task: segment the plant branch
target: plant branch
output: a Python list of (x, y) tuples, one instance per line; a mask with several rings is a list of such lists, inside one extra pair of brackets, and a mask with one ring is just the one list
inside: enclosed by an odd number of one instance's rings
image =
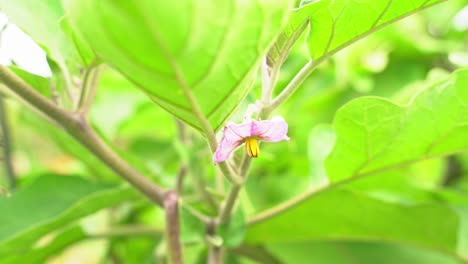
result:
[(16, 188), (16, 178), (14, 174), (13, 166), (12, 161), (12, 151), (10, 133), (10, 129), (8, 121), (7, 107), (5, 103), (5, 99), (4, 95), (0, 93), (0, 121), (1, 137), (2, 135), (0, 147), (3, 151), (3, 155), (2, 159), (4, 164), (5, 172), (10, 190)]
[(180, 228), (178, 206), (178, 194), (174, 191), (168, 191), (165, 196), (164, 200), (164, 204), (166, 224), (166, 232), (167, 248), (169, 255), (169, 263), (174, 264), (182, 264), (183, 260), (182, 245), (180, 239)]
[(154, 183), (132, 167), (127, 162), (121, 158), (108, 146), (101, 140), (82, 116), (68, 112), (60, 108), (50, 101), (45, 98), (5, 66), (0, 65), (0, 80), (15, 94), (58, 123), (73, 137), (120, 176), (149, 198), (161, 206), (164, 200), (165, 190)]

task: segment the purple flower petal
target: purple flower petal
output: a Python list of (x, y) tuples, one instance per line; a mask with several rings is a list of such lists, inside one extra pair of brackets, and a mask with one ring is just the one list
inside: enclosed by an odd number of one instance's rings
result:
[(217, 163), (225, 161), (229, 156), (232, 152), (234, 150), (243, 143), (244, 138), (249, 137), (251, 132), (251, 127), (250, 123), (237, 124), (230, 122), (225, 126), (224, 131), (223, 137), (220, 142), (216, 151), (213, 158), (214, 162)]
[(288, 125), (282, 117), (276, 116), (270, 120), (254, 121), (252, 123), (251, 132), (252, 136), (257, 136), (260, 140), (268, 142), (276, 142), (284, 140), (289, 140), (289, 137), (287, 135), (288, 129)]
[(234, 150), (244, 143), (246, 137), (255, 137), (263, 141), (272, 142), (276, 142), (290, 139), (287, 135), (288, 129), (288, 125), (282, 117), (277, 116), (270, 120), (254, 121), (237, 124), (231, 122), (226, 125), (224, 129), (224, 134), (213, 157), (213, 161), (216, 163), (222, 162), (226, 160)]

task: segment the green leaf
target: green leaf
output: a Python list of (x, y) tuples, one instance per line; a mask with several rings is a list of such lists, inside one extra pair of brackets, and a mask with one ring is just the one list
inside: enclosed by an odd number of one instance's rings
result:
[(335, 140), (335, 133), (330, 125), (321, 124), (314, 127), (311, 131), (309, 135), (308, 142), (308, 155), (310, 167), (311, 182), (312, 186), (319, 186), (327, 183), (328, 181), (324, 164), (325, 160), (331, 151), (333, 147)]
[(366, 264), (373, 264), (378, 262), (380, 264), (400, 264), (404, 263), (427, 264), (454, 264), (461, 263), (455, 258), (427, 249), (384, 243), (354, 242), (299, 242), (295, 243), (268, 245), (268, 249), (276, 255), (285, 263), (305, 264), (312, 263), (322, 263), (345, 264), (353, 263)]
[(50, 243), (45, 246), (33, 249), (26, 253), (22, 252), (17, 255), (10, 255), (4, 258), (0, 259), (0, 264), (30, 263), (44, 263), (46, 259), (50, 257), (58, 254), (66, 248), (71, 245), (87, 238), (85, 231), (79, 226), (75, 226), (62, 232), (55, 237)]
[(218, 233), (223, 239), (223, 247), (231, 248), (240, 245), (244, 238), (246, 230), (246, 221), (245, 216), (242, 209), (238, 208), (234, 213), (229, 221), (222, 223), (219, 227)]
[(190, 211), (191, 207), (185, 206), (180, 206), (180, 211), (181, 219), (181, 240), (184, 244), (195, 243), (199, 243), (204, 241), (205, 232), (204, 227), (204, 223), (194, 216)]
[(19, 68), (20, 67), (14, 66), (13, 65), (8, 67), (23, 80), (33, 87), (39, 92), (43, 95), (49, 98), (51, 98), (50, 80), (44, 77), (33, 74)]
[(288, 20), (286, 24), (283, 28), (283, 31), (279, 34), (277, 39), (269, 51), (267, 55), (267, 65), (274, 69), (272, 70), (276, 72), (286, 59), (292, 47), (296, 41), (301, 35), (307, 27), (309, 23), (309, 19), (315, 12), (321, 8), (325, 7), (327, 3), (326, 1), (319, 1), (311, 4), (306, 8), (302, 8), (294, 9), (289, 16)]
[(268, 1), (141, 1), (137, 3), (126, 1), (63, 0), (64, 6), (74, 27), (84, 38), (98, 55), (135, 83), (160, 106), (196, 128), (200, 126), (185, 92), (190, 91), (194, 96), (203, 113), (215, 130), (219, 129), (249, 91), (256, 74), (257, 65), (279, 31), (291, 1), (282, 0)]
[(459, 216), (454, 210), (441, 204), (404, 205), (386, 202), (363, 195), (356, 192), (343, 189), (331, 189), (313, 196), (296, 206), (274, 217), (250, 226), (247, 230), (247, 243), (261, 243), (266, 242), (271, 243), (318, 240), (348, 240), (393, 242), (431, 248), (445, 252), (456, 252), (459, 227)]
[(66, 36), (62, 31), (59, 24), (63, 16), (63, 10), (59, 0), (34, 1), (24, 0), (0, 0), (0, 10), (6, 14), (10, 21), (14, 23), (22, 29), (34, 40), (46, 49), (53, 60), (61, 63), (72, 56), (73, 52), (73, 48), (70, 44)]
[(2, 217), (0, 217), (0, 255), (7, 254), (12, 254), (30, 249), (31, 245), (37, 240), (48, 233), (64, 226), (82, 217), (93, 213), (103, 208), (115, 205), (124, 201), (130, 200), (136, 197), (135, 191), (128, 187), (118, 187), (100, 184), (96, 184), (85, 180), (81, 177), (49, 175), (45, 175), (36, 179), (34, 182), (17, 192), (12, 194), (10, 198), (0, 197), (0, 212), (2, 212)]
[(414, 98), (409, 105), (401, 106), (382, 98), (368, 97), (353, 100), (338, 111), (334, 120), (334, 127), (337, 134), (336, 144), (332, 152), (326, 161), (327, 174), (331, 181), (337, 181), (352, 177), (357, 177), (376, 173), (383, 170), (392, 168), (428, 158), (440, 156), (468, 149), (468, 89), (468, 70), (461, 70), (452, 74), (450, 78), (436, 83), (424, 90)]
[(300, 9), (308, 10), (310, 17), (310, 23), (311, 29), (307, 40), (311, 57), (315, 60), (328, 57), (352, 43), (365, 36), (393, 22), (406, 16), (438, 3), (444, 2), (444, 0), (388, 0), (384, 1), (364, 0), (322, 0), (318, 2), (325, 2), (327, 5), (321, 5), (315, 2), (304, 6)]

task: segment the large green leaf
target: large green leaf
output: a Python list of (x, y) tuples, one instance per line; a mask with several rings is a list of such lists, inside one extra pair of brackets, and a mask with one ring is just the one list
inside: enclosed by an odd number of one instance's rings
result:
[(331, 189), (325, 192), (320, 193), (308, 199), (296, 206), (275, 217), (253, 225), (247, 229), (247, 243), (271, 243), (318, 240), (346, 240), (383, 241), (407, 244), (436, 249), (445, 252), (456, 252), (460, 222), (459, 215), (452, 209), (442, 204), (430, 203), (418, 205), (404, 205), (386, 202), (363, 195), (356, 192), (343, 189)]
[(336, 144), (326, 162), (327, 174), (331, 181), (337, 181), (351, 177), (357, 177), (372, 174), (387, 169), (424, 159), (448, 154), (458, 151), (462, 151), (468, 149), (468, 89), (468, 70), (461, 70), (454, 73), (447, 79), (436, 83), (421, 92), (407, 106), (401, 106), (385, 99), (370, 97), (360, 98), (352, 101), (337, 112), (334, 122), (334, 127), (337, 134)]
[(12, 194), (10, 198), (0, 197), (0, 210), (3, 214), (0, 218), (0, 255), (7, 254), (12, 254), (30, 249), (31, 245), (38, 239), (50, 232), (63, 227), (72, 222), (84, 216), (88, 215), (101, 209), (132, 199), (136, 198), (136, 192), (130, 188), (126, 187), (118, 187), (100, 184), (96, 184), (85, 180), (81, 177), (49, 175), (45, 175), (40, 177), (26, 187)]
[(99, 56), (116, 68), (145, 91), (156, 103), (179, 118), (199, 129), (200, 125), (194, 115), (185, 91), (189, 90), (193, 93), (203, 113), (215, 129), (219, 128), (239, 104), (249, 90), (256, 75), (256, 66), (279, 31), (290, 4), (288, 0), (262, 1), (241, 1), (237, 0), (221, 1), (125, 1), (63, 0), (65, 9), (72, 23)]
[[(406, 16), (438, 3), (444, 2), (446, 0), (387, 0), (383, 1), (365, 0), (322, 0), (318, 2), (326, 2), (326, 6), (315, 2), (301, 7), (311, 14), (310, 23), (311, 27), (307, 41), (312, 59), (316, 60), (321, 58), (325, 58), (331, 55), (357, 40), (393, 22)], [(298, 16), (303, 15), (298, 12)]]

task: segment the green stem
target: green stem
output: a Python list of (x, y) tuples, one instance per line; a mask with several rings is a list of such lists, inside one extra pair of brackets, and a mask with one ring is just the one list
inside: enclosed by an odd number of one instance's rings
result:
[[(234, 209), (235, 203), (237, 202), (239, 194), (244, 184), (241, 184), (237, 185), (233, 185), (230, 190), (229, 192), (226, 200), (219, 216), (219, 223), (223, 223), (229, 219)], [(242, 160), (241, 175), (242, 177), (244, 182), (246, 181), (248, 173), (252, 160), (252, 158), (248, 157), (245, 153)]]
[(308, 77), (325, 58), (329, 57), (325, 56), (315, 61), (310, 61), (306, 64), (303, 67), (294, 77), (277, 97), (268, 105), (262, 109), (264, 113), (261, 115), (268, 117), (270, 113), (283, 103), (299, 88)]
[(154, 183), (129, 165), (126, 161), (121, 158), (108, 146), (101, 140), (82, 116), (75, 113), (68, 112), (56, 106), (53, 102), (48, 100), (38, 93), (35, 89), (30, 86), (6, 67), (0, 65), (0, 80), (14, 93), (62, 126), (67, 132), (121, 177), (131, 184), (142, 193), (162, 207), (165, 193), (165, 190)]

